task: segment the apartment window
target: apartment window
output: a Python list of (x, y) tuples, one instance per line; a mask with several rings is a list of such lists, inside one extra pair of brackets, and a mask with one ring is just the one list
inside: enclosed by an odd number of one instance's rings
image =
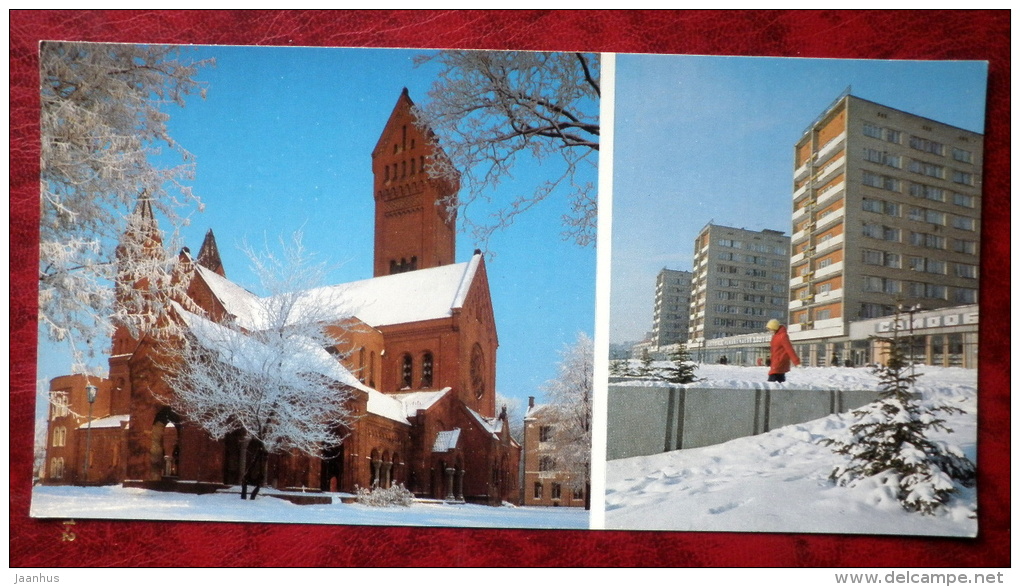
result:
[(952, 176), (952, 180), (956, 183), (973, 186), (974, 184), (974, 177), (972, 173), (965, 172), (957, 170), (953, 170)]
[(539, 461), (539, 471), (547, 472), (555, 470), (555, 459), (550, 456), (542, 456)]
[(553, 483), (551, 487), (551, 498), (555, 500), (561, 499), (561, 492), (562, 492), (560, 483)]
[(976, 219), (967, 217), (953, 216), (952, 226), (958, 229), (971, 231), (975, 231), (977, 224)]
[[(874, 138), (897, 144), (901, 142), (901, 132), (899, 131), (887, 128), (871, 123), (865, 122), (864, 125), (863, 131), (865, 135)], [(883, 118), (885, 116), (880, 114)]]
[(865, 249), (863, 252), (863, 262), (870, 265), (883, 266), (894, 268), (901, 268), (900, 254), (890, 252)]
[(946, 299), (947, 293), (947, 289), (944, 285), (925, 283), (911, 282), (909, 294), (913, 297), (935, 299)]
[(958, 148), (952, 148), (952, 156), (954, 160), (967, 163), (973, 163), (973, 155), (970, 151)]
[(978, 274), (978, 267), (975, 265), (957, 263), (955, 266), (955, 273), (957, 277), (973, 279), (976, 279)]
[(973, 255), (977, 254), (977, 241), (972, 241), (953, 239), (953, 248), (954, 252)]
[(936, 249), (945, 249), (946, 247), (945, 237), (924, 233), (911, 232), (910, 237), (910, 245)]
[(534, 482), (534, 491), (533, 495), (534, 499), (543, 499), (543, 486), (541, 482)]
[(915, 197), (920, 197), (934, 201), (943, 202), (945, 201), (945, 192), (943, 189), (922, 184), (911, 183), (909, 189), (910, 194)]
[(908, 166), (909, 171), (927, 176), (941, 179), (945, 177), (945, 169), (943, 166), (917, 160), (911, 160)]
[(864, 276), (864, 291), (869, 292), (896, 293), (900, 293), (901, 289), (900, 281), (895, 279), (872, 276)]
[(938, 142), (914, 136), (911, 136), (909, 142), (909, 146), (914, 149), (941, 156), (944, 156), (945, 149), (944, 145)]
[(953, 203), (958, 206), (969, 208), (975, 208), (976, 199), (975, 196), (958, 193), (953, 193)]
[(978, 299), (977, 290), (968, 288), (955, 288), (954, 295), (954, 302), (962, 304), (972, 304), (977, 303)]
[(938, 211), (922, 208), (911, 207), (909, 211), (908, 219), (917, 221), (940, 225), (946, 225), (946, 214)]
[(832, 265), (833, 261), (832, 257), (828, 257), (820, 260), (817, 265), (817, 269), (821, 269)]
[(825, 309), (816, 311), (815, 316), (815, 320), (823, 320), (831, 318), (831, 309)]
[(548, 442), (552, 441), (553, 435), (553, 427), (547, 425), (539, 427), (539, 442)]
[(580, 500), (584, 498), (583, 488), (578, 486), (573, 488), (573, 500)]
[(825, 282), (827, 283), (820, 284), (817, 288), (817, 292), (820, 294), (826, 294), (831, 292), (832, 286), (831, 282)]
[(864, 158), (868, 161), (896, 168), (901, 168), (901, 157), (897, 155), (893, 155), (887, 152), (869, 148), (865, 148)]
[(946, 264), (944, 261), (922, 257), (908, 257), (909, 261), (909, 268), (912, 270), (945, 275), (946, 271)]
[(887, 176), (881, 175), (866, 171), (862, 171), (862, 183), (868, 186), (891, 191), (900, 192), (900, 183), (897, 179)]

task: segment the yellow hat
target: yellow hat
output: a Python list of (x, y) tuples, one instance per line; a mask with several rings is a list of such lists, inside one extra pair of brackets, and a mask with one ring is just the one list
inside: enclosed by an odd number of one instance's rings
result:
[(780, 322), (776, 319), (770, 319), (766, 325), (767, 330), (776, 331), (780, 328)]

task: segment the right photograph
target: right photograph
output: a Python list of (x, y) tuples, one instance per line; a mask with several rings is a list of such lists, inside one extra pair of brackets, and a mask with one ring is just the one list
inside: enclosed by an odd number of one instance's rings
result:
[(641, 55), (616, 56), (615, 142), (605, 500), (606, 529), (920, 535), (971, 537), (977, 536), (979, 262), (981, 250), (982, 172), (987, 63), (975, 61), (896, 61)]

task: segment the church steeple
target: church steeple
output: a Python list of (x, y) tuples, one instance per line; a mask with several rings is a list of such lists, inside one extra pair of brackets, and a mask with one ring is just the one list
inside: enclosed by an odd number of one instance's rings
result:
[(459, 188), (458, 179), (431, 178), (426, 170), (434, 158), (446, 156), (433, 140), (432, 131), (418, 127), (412, 109), (414, 105), (405, 88), (401, 93), (372, 154), (372, 167), (374, 176), (375, 236), (374, 276), (452, 264), (455, 259), (455, 214), (449, 207)]
[(197, 263), (225, 278), (225, 271), (218, 250), (212, 229), (209, 229), (205, 236), (197, 257)]
[(114, 315), (117, 325), (113, 338), (113, 354), (125, 352), (137, 339), (141, 332), (149, 326), (156, 313), (153, 304), (153, 297), (159, 289), (165, 286), (167, 272), (162, 244), (162, 235), (153, 211), (151, 198), (143, 192), (139, 197), (134, 209), (127, 218), (125, 230), (116, 249), (117, 276), (115, 283)]

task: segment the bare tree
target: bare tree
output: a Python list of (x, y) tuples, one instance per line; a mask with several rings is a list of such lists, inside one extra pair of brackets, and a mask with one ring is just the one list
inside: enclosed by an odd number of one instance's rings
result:
[(583, 484), (585, 491), (585, 508), (590, 508), (592, 423), (593, 397), (593, 366), (594, 352), (592, 340), (583, 332), (578, 334), (576, 341), (562, 351), (558, 377), (546, 383), (545, 390), (555, 411), (553, 430), (553, 441), (558, 468), (570, 472), (572, 484), (576, 487)]
[(218, 439), (239, 431), (243, 434), (241, 497), (245, 500), (249, 483), (254, 486), (251, 496), (254, 500), (264, 479), (264, 469), (268, 455), (295, 453), (317, 456), (341, 443), (353, 417), (348, 405), (352, 387), (359, 383), (327, 350), (339, 345), (337, 324), (348, 316), (332, 288), (311, 289), (326, 274), (323, 266), (309, 263), (298, 236), (282, 255), (252, 256), (253, 266), (269, 296), (251, 299), (250, 317), (226, 324), (214, 323), (175, 304), (175, 310), (184, 323), (183, 335), (167, 345), (167, 373), (172, 396), (160, 398), (178, 413)]
[[(199, 202), (183, 182), (191, 177), (190, 154), (173, 141), (167, 131), (167, 105), (183, 106), (187, 94), (204, 93), (204, 87), (193, 79), (199, 67), (207, 63), (179, 60), (177, 48), (163, 46), (46, 42), (40, 48), (41, 153), (40, 186), (41, 192), (39, 321), (51, 340), (69, 342), (76, 356), (75, 371), (83, 368), (82, 351), (93, 352), (110, 334), (113, 299), (111, 286), (118, 270), (115, 250), (119, 238), (129, 229), (126, 221), (137, 201), (143, 198), (174, 223), (181, 220), (177, 212), (182, 206)], [(163, 167), (153, 161), (164, 147), (182, 159), (179, 165)], [(152, 275), (152, 266), (136, 270), (137, 276)]]
[[(496, 231), (512, 224), (517, 216), (552, 195), (567, 191), (570, 211), (564, 214), (564, 236), (583, 246), (594, 244), (597, 195), (591, 173), (596, 167), (599, 143), (600, 60), (597, 54), (524, 52), (445, 51), (419, 61), (436, 61), (443, 67), (429, 94), (429, 103), (414, 110), (420, 124), (436, 132), (449, 158), (436, 158), (428, 170), (435, 178), (460, 179), (467, 192), (445, 203), (458, 209), (464, 225), (483, 243)], [(513, 168), (522, 158), (542, 163), (544, 171), (552, 169), (552, 176), (529, 192), (499, 203), (497, 211), (477, 222), (470, 214), (473, 203), (491, 201), (492, 190), (511, 177)]]

